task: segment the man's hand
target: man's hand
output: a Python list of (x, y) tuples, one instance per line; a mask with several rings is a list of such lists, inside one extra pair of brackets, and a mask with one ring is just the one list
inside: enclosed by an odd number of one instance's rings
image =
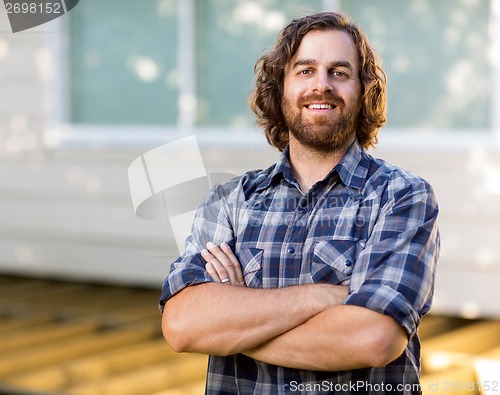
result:
[(206, 270), (214, 282), (229, 283), (236, 286), (242, 286), (246, 287), (240, 263), (227, 243), (222, 243), (219, 247), (210, 241), (206, 246), (208, 250), (202, 250), (201, 253), (206, 262)]

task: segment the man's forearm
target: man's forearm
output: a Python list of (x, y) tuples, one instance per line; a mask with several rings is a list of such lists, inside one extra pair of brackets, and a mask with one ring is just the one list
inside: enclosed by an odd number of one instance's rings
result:
[(402, 353), (407, 343), (407, 337), (405, 331), (391, 318), (362, 307), (341, 305), (332, 307), (316, 315), (303, 324), (251, 350), (244, 352), (248, 356), (266, 363), (293, 368), (311, 370), (336, 371), (378, 366), (384, 366)]
[(188, 287), (173, 297), (166, 303), (162, 323), (164, 336), (173, 348), (179, 351), (204, 353), (218, 355), (229, 355), (251, 349), (302, 324), (309, 319), (332, 305), (339, 304), (345, 297), (345, 288), (322, 284), (314, 284), (267, 290), (238, 287), (216, 283), (210, 283)]

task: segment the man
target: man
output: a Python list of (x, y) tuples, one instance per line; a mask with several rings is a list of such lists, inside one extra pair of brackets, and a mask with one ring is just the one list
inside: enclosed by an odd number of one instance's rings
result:
[(175, 350), (209, 354), (207, 394), (361, 393), (419, 393), (420, 345), (416, 331), (421, 318), (430, 308), (439, 243), (436, 219), (438, 212), (432, 189), (424, 180), (368, 155), (364, 149), (376, 144), (378, 131), (385, 121), (385, 75), (363, 33), (344, 16), (334, 13), (321, 13), (292, 21), (281, 33), (273, 50), (261, 57), (256, 65), (257, 79), (252, 106), (269, 142), (282, 152), (280, 160), (267, 170), (250, 172), (214, 189), (198, 211), (183, 255), (174, 262), (164, 285), (161, 300), (164, 336)]

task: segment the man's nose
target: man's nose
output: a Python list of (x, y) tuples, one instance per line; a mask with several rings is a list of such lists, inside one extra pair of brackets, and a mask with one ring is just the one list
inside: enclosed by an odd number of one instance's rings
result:
[(318, 93), (323, 93), (328, 92), (333, 90), (332, 80), (328, 72), (326, 71), (318, 71), (314, 77), (313, 82), (313, 91), (320, 92)]

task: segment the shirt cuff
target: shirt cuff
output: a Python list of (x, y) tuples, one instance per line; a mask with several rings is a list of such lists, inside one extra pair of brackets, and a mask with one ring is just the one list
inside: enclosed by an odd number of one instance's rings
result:
[(162, 289), (162, 293), (159, 302), (159, 308), (161, 313), (163, 313), (165, 303), (173, 296), (181, 291), (185, 288), (189, 286), (196, 285), (204, 283), (213, 282), (213, 281), (205, 271), (197, 270), (192, 270), (191, 273), (187, 272), (182, 275), (173, 276), (172, 274), (167, 277), (163, 285)]
[(349, 295), (343, 303), (347, 305), (354, 305), (367, 308), (374, 311), (391, 317), (406, 330), (409, 339), (415, 335), (420, 321), (420, 316), (402, 294), (387, 285), (375, 284), (363, 285), (359, 290), (354, 293)]

